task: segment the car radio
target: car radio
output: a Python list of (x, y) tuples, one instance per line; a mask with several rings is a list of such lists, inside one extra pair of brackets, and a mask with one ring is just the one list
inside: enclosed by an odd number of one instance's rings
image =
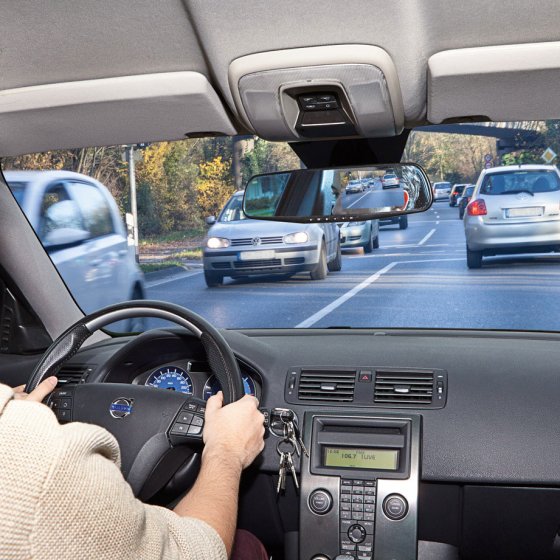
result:
[(300, 560), (306, 560), (411, 560), (417, 557), (417, 502), (418, 494), (421, 417), (416, 415), (379, 414), (369, 415), (362, 412), (341, 412), (321, 410), (304, 414), (304, 438), (310, 450), (310, 458), (302, 457), (301, 474), (302, 488), (300, 520)]

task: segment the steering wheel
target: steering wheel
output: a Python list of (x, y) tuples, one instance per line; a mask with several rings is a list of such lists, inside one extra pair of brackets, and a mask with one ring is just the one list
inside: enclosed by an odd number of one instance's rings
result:
[[(198, 453), (202, 444), (202, 431), (204, 420), (205, 402), (186, 394), (139, 385), (116, 383), (85, 383), (55, 390), (47, 402), (55, 409), (64, 409), (68, 420), (91, 423), (104, 427), (116, 437), (121, 451), (121, 470), (138, 497), (151, 475), (161, 467), (166, 455), (179, 446), (190, 448), (191, 460), (184, 464), (184, 454), (180, 464), (183, 477), (193, 480), (199, 468)], [(210, 368), (220, 383), (226, 405), (244, 396), (242, 377), (235, 356), (223, 336), (202, 317), (180, 306), (161, 301), (139, 300), (109, 306), (84, 317), (75, 323), (56, 339), (47, 350), (31, 375), (25, 390), (29, 393), (45, 378), (56, 373), (62, 364), (75, 355), (85, 341), (97, 330), (117, 321), (140, 317), (151, 317), (168, 320), (187, 329), (200, 340), (206, 352)]]

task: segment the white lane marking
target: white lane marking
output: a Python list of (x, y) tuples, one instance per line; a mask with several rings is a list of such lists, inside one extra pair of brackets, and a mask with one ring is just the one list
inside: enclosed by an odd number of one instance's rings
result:
[(374, 282), (378, 280), (381, 276), (389, 271), (399, 263), (395, 261), (389, 264), (377, 272), (367, 278), (359, 284), (355, 286), (344, 294), (317, 312), (295, 326), (295, 328), (308, 328), (330, 313)]
[(367, 278), (362, 282), (317, 312), (295, 326), (294, 328), (309, 328), (330, 313), (339, 307), (358, 293), (379, 279), (381, 276), (389, 271), (397, 265), (402, 264), (431, 263), (437, 263), (445, 261), (464, 261), (464, 258), (447, 258), (445, 259), (424, 259), (405, 261), (395, 261), (389, 264), (374, 274)]
[(185, 279), (202, 273), (204, 271), (200, 270), (201, 271), (196, 271), (190, 272), (183, 274), (174, 276), (167, 279), (162, 280), (153, 282), (146, 283), (146, 287), (148, 289), (162, 285), (176, 281)]
[(366, 192), (358, 199), (351, 204), (348, 205), (347, 208), (353, 207), (353, 206), (370, 193)]
[(428, 239), (435, 233), (436, 229), (433, 229), (416, 245), (420, 246), (425, 244)]
[(440, 223), (439, 219), (437, 222), (436, 220), (436, 225), (439, 225)]

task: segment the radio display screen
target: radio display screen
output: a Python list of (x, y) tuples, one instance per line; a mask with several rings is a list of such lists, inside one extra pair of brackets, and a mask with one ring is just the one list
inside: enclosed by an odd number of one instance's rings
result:
[(330, 447), (324, 447), (324, 466), (329, 467), (384, 470), (396, 471), (398, 467), (399, 451), (395, 450), (368, 448)]

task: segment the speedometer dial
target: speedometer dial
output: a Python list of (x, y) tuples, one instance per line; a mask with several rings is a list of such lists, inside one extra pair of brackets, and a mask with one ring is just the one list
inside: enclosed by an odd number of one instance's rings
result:
[(192, 381), (188, 373), (181, 368), (174, 366), (165, 366), (159, 368), (150, 374), (145, 384), (148, 386), (189, 394), (193, 394), (193, 386)]
[[(203, 392), (203, 397), (205, 401), (209, 399), (210, 396), (214, 395), (222, 389), (219, 382), (215, 375), (212, 375), (205, 384)], [(256, 395), (255, 384), (251, 377), (247, 375), (242, 375), (244, 390), (245, 394), (248, 394), (254, 396)]]

